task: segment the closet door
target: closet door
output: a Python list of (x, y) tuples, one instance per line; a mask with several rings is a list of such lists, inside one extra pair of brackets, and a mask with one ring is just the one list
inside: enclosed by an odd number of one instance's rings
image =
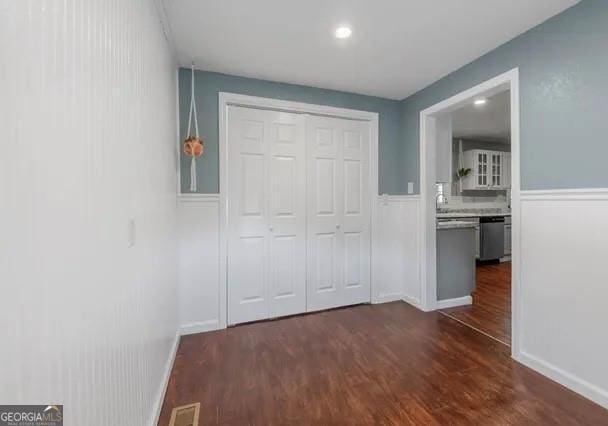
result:
[(306, 304), (304, 259), (305, 255), (305, 178), (304, 123), (301, 115), (236, 107), (228, 107), (228, 181), (227, 185), (228, 247), (228, 323), (233, 324), (304, 312)]
[(340, 230), (344, 243), (344, 251), (341, 258), (341, 262), (344, 269), (341, 305), (349, 305), (371, 301), (371, 224), (369, 174), (369, 123), (349, 120), (342, 120), (342, 150), (343, 186), (341, 194), (343, 198), (343, 204), (342, 220)]
[(370, 231), (369, 190), (369, 131), (367, 123), (308, 115), (306, 136), (307, 142), (307, 212), (307, 226), (308, 230), (307, 257), (308, 296), (307, 311), (313, 311), (370, 301)]
[(274, 112), (269, 112), (271, 116), (270, 129), (269, 163), (270, 183), (270, 222), (269, 233), (270, 251), (269, 255), (270, 267), (269, 289), (270, 293), (270, 317), (276, 317), (306, 312), (306, 178), (305, 155), (305, 115)]

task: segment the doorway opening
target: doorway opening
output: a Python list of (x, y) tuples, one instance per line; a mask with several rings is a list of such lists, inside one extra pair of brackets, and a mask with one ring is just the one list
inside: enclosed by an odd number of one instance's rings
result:
[(421, 293), (424, 309), (436, 310), (511, 347), (513, 354), (517, 353), (519, 322), (518, 308), (519, 232), (519, 99), (518, 70), (515, 69), (454, 96), (421, 112), (421, 189), (423, 232), (422, 244), (423, 274)]

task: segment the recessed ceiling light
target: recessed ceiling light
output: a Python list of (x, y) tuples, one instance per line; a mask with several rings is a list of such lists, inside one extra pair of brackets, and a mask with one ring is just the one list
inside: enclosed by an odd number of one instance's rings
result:
[(344, 26), (340, 26), (342, 27), (338, 27), (335, 31), (335, 37), (341, 39), (345, 39), (350, 37), (352, 33), (352, 31), (350, 27)]
[(481, 98), (474, 101), (474, 105), (481, 106), (479, 105), (483, 105), (487, 103), (487, 99), (483, 98)]

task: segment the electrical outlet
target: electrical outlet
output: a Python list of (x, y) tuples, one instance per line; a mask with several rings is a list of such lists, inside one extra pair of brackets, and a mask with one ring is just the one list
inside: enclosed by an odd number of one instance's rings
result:
[(407, 190), (408, 194), (413, 194), (414, 192), (414, 183), (412, 182), (408, 182), (407, 186)]

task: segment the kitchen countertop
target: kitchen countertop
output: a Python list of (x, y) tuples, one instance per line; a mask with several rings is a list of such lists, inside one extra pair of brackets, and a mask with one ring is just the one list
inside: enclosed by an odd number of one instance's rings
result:
[(456, 229), (471, 228), (475, 228), (478, 224), (474, 222), (467, 221), (453, 220), (448, 221), (440, 222), (437, 223), (437, 230)]
[(471, 217), (469, 218), (480, 217), (494, 217), (498, 216), (507, 217), (511, 216), (511, 212), (498, 209), (476, 209), (478, 210), (470, 209), (463, 210), (443, 211), (438, 212), (436, 216), (438, 219), (453, 218), (464, 218)]

